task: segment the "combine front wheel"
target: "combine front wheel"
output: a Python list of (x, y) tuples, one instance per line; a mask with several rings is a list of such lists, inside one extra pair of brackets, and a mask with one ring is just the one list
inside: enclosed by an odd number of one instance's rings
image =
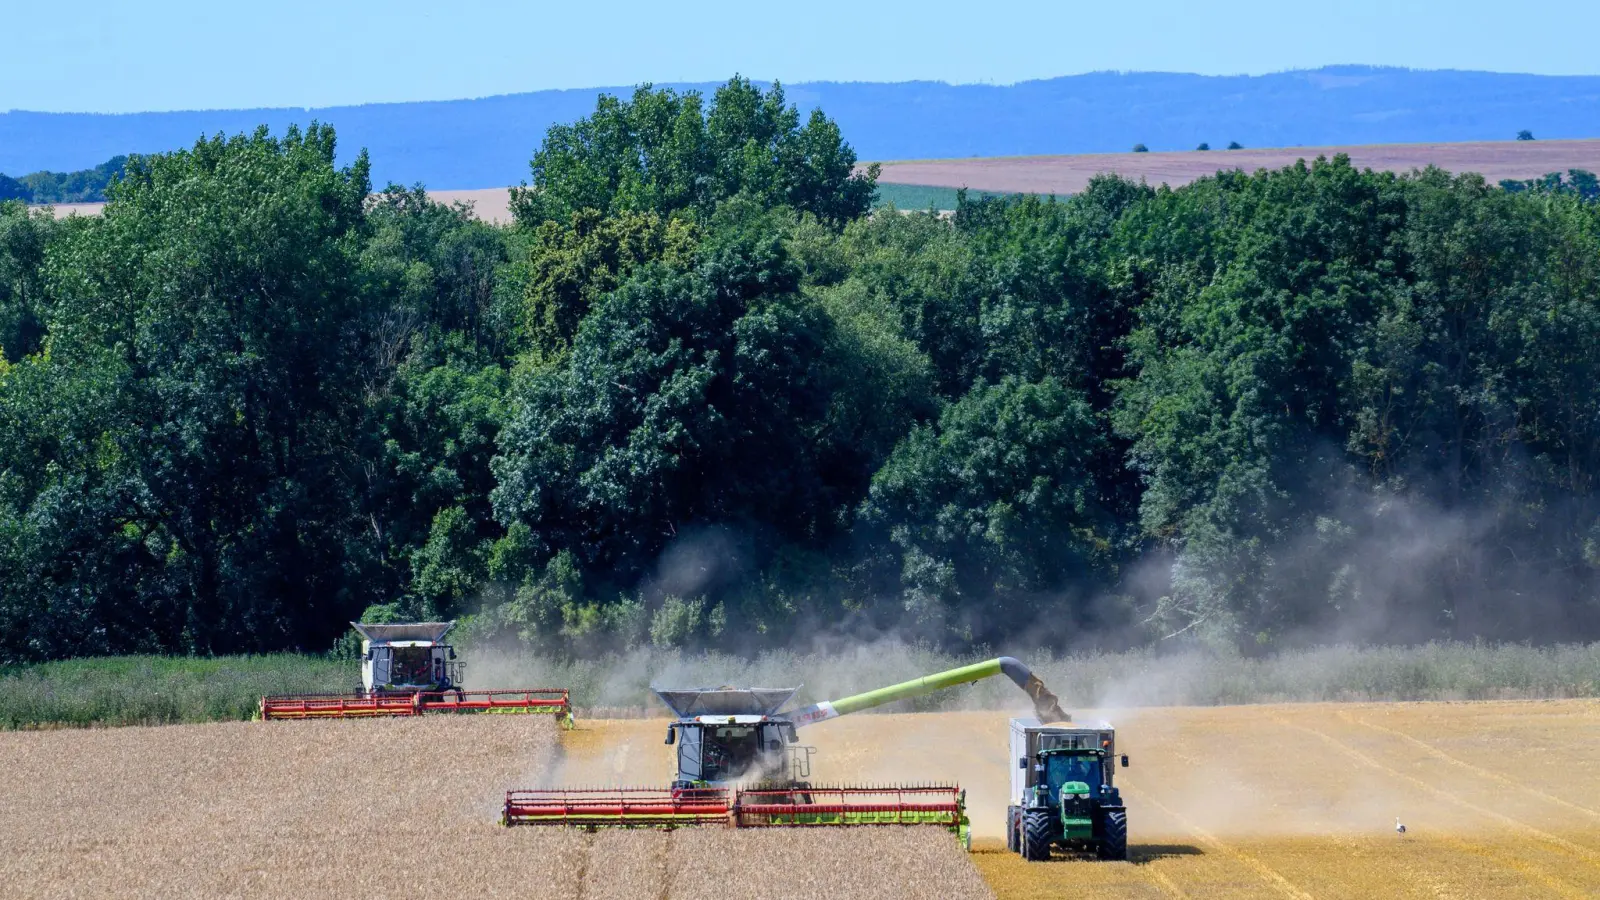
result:
[(1104, 860), (1127, 860), (1127, 814), (1124, 809), (1106, 812), (1103, 824), (1103, 835), (1098, 847), (1098, 856)]
[(1043, 811), (1028, 811), (1022, 816), (1021, 852), (1024, 859), (1030, 861), (1041, 861), (1049, 859), (1052, 845), (1055, 837), (1055, 826), (1050, 815)]

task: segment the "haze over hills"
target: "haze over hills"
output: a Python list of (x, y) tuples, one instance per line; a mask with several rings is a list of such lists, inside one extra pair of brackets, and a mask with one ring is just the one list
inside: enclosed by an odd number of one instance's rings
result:
[[(1504, 140), (1527, 128), (1540, 138), (1600, 138), (1600, 78), (1354, 67), (1334, 67), (1261, 76), (1222, 77), (1160, 73), (1097, 73), (1001, 86), (934, 83), (805, 83), (786, 86), (789, 99), (804, 110), (819, 106), (835, 119), (863, 160), (1119, 152), (1141, 142), (1153, 150), (1189, 150), (1204, 140), (1219, 148), (1234, 140), (1248, 147)], [(372, 153), (374, 182), (424, 183), (439, 190), (504, 186), (527, 179), (527, 161), (550, 125), (589, 114), (599, 93), (630, 93), (631, 86), (581, 90), (545, 91), (466, 100), (302, 109), (252, 109), (114, 115), (13, 111), (0, 114), (0, 173), (89, 168), (121, 153), (159, 151), (185, 146), (204, 133), (249, 131), (264, 123), (274, 129), (318, 119), (336, 125), (346, 160), (363, 147)], [(710, 92), (714, 83), (674, 86)]]

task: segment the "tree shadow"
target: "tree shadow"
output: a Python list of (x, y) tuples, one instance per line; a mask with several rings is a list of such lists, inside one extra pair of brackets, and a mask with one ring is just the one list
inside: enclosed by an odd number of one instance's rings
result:
[(1136, 865), (1142, 865), (1156, 860), (1174, 857), (1204, 855), (1205, 851), (1195, 846), (1183, 844), (1131, 844), (1128, 848), (1128, 861)]

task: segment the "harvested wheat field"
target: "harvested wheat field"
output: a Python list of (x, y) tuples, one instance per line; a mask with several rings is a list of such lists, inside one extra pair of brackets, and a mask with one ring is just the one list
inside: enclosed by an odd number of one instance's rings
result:
[[(801, 731), (802, 742), (816, 745), (815, 780), (956, 780), (967, 789), (976, 837), (972, 859), (999, 897), (1203, 898), (1412, 897), (1600, 897), (1600, 701), (1328, 704), (1085, 712), (1078, 718), (1108, 718), (1119, 727), (1119, 748), (1132, 755), (1132, 767), (1118, 772), (1131, 815), (1130, 863), (1067, 858), (1029, 864), (1006, 852), (1000, 839), (1007, 788), (1006, 715), (980, 712), (846, 717)], [(560, 776), (571, 783), (616, 781), (624, 773), (649, 772), (656, 781), (670, 777), (670, 756), (661, 743), (664, 721), (613, 720), (586, 723), (568, 738)], [(1394, 831), (1396, 816), (1408, 826), (1404, 837)]]
[(417, 719), (257, 723), (0, 733), (0, 882), (7, 898), (120, 898), (491, 897), (647, 898), (770, 894), (781, 880), (785, 897), (916, 896), (926, 877), (937, 878), (944, 898), (991, 897), (971, 863), (944, 831), (930, 829), (794, 835), (710, 829), (681, 833), (613, 832), (590, 835), (551, 829), (503, 828), (496, 823), (506, 787), (548, 783), (560, 740), (555, 723), (535, 716), (435, 717)]
[(248, 723), (0, 734), (0, 881), (9, 897), (184, 897), (437, 896), (705, 897), (781, 891), (786, 898), (857, 896), (1018, 897), (1600, 897), (1600, 701), (1330, 704), (1082, 712), (1114, 721), (1134, 765), (1120, 774), (1133, 824), (1129, 863), (1066, 858), (1031, 865), (1004, 851), (999, 838), (1008, 776), (1004, 713), (855, 715), (806, 729), (818, 781), (955, 780), (967, 788), (977, 841), (969, 857), (940, 829), (692, 830), (583, 833), (496, 825), (503, 789), (554, 784), (665, 783), (672, 769), (661, 720), (584, 721), (568, 734), (543, 719), (499, 716), (375, 721)]
[(1433, 165), (1454, 173), (1477, 172), (1493, 184), (1505, 179), (1529, 179), (1572, 169), (1600, 171), (1600, 140), (1556, 140), (1552, 141), (1501, 141), (1243, 149), (1224, 150), (897, 161), (882, 164), (879, 182), (1006, 192), (1069, 194), (1082, 191), (1094, 175), (1105, 173), (1176, 187), (1216, 173), (1221, 168), (1253, 171), (1291, 166), (1296, 160), (1347, 153), (1356, 167), (1403, 173)]

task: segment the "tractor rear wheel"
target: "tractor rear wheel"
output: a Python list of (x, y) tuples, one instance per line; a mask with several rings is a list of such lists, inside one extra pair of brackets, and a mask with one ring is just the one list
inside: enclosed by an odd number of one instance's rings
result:
[(1021, 841), (1021, 852), (1024, 859), (1030, 861), (1041, 861), (1049, 859), (1052, 845), (1056, 836), (1056, 827), (1052, 817), (1046, 811), (1028, 811), (1023, 814)]
[(1104, 815), (1102, 837), (1097, 849), (1099, 858), (1105, 860), (1127, 860), (1127, 837), (1128, 833), (1127, 814), (1125, 810), (1112, 810)]
[(1007, 837), (1007, 852), (1020, 852), (1020, 819), (1018, 807), (1014, 806), (1008, 806), (1006, 819)]

